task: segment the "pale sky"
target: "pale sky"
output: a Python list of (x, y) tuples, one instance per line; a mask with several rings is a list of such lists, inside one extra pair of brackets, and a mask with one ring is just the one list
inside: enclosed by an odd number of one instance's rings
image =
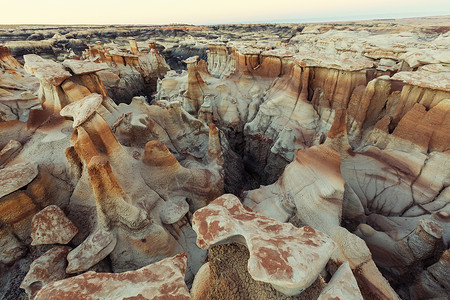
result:
[(107, 0), (0, 0), (5, 3), (1, 4), (0, 19), (0, 24), (161, 24), (178, 23), (201, 24), (240, 23), (295, 21), (311, 21), (356, 20), (376, 18), (392, 18), (441, 15), (450, 15), (450, 0), (274, 0), (268, 1), (222, 0), (218, 1), (210, 0)]

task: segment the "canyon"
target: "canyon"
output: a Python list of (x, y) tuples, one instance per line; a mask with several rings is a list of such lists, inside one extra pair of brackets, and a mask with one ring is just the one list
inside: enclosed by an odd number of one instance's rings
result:
[(10, 299), (447, 299), (450, 289), (450, 17), (307, 24), (124, 26), (19, 26), (0, 30), (0, 136), (0, 299)]

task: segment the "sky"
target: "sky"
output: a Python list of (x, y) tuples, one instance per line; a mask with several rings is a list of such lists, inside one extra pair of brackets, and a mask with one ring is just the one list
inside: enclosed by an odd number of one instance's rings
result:
[(208, 0), (104, 0), (1, 0), (7, 2), (1, 5), (0, 24), (169, 24), (173, 23), (198, 24), (251, 23), (276, 22), (300, 22), (358, 20), (378, 18), (394, 18), (445, 15), (450, 15), (450, 0), (308, 0), (275, 0), (267, 1), (223, 0), (219, 1)]

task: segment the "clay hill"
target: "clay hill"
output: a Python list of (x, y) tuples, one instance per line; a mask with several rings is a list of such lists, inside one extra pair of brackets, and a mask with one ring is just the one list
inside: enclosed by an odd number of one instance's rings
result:
[(0, 31), (0, 239), (0, 299), (447, 299), (450, 289), (450, 17), (431, 18), (311, 24), (124, 26), (1, 26)]

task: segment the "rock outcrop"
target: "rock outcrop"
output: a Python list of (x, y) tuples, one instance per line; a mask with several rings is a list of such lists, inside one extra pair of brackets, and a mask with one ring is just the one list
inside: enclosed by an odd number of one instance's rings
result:
[[(375, 261), (391, 281), (400, 280), (401, 297), (409, 297), (411, 281), (401, 280), (400, 276), (414, 264), (418, 273), (428, 259), (436, 259), (442, 251), (439, 245), (448, 243), (448, 224), (441, 215), (447, 215), (448, 151), (448, 61), (442, 54), (449, 40), (445, 37), (437, 39), (424, 33), (355, 33), (348, 31), (334, 31), (327, 28), (326, 32), (312, 31), (299, 34), (289, 44), (279, 46), (253, 42), (210, 43), (207, 71), (188, 69), (188, 75), (172, 76), (162, 81), (157, 97), (172, 99), (195, 86), (208, 93), (199, 96), (196, 103), (204, 102), (193, 115), (216, 124), (225, 134), (232, 148), (242, 156), (246, 171), (252, 175), (238, 182), (238, 189), (249, 190), (261, 183), (270, 185), (244, 193), (245, 203), (252, 208), (284, 222), (311, 226), (328, 234), (336, 241), (350, 240), (335, 257), (346, 257), (353, 271), (360, 265), (375, 271)], [(371, 290), (379, 297), (396, 298), (395, 294), (377, 270), (374, 277), (368, 269), (356, 276), (364, 294), (375, 286), (384, 288)], [(338, 225), (343, 225), (364, 240), (368, 246), (352, 259), (348, 258), (352, 250), (350, 244), (363, 245), (362, 240)], [(423, 222), (431, 222), (443, 230), (438, 234), (429, 234), (421, 228)], [(296, 199), (311, 199), (306, 206), (298, 205)], [(431, 43), (420, 43), (418, 36), (427, 36)], [(415, 241), (408, 242), (408, 235)], [(189, 107), (195, 107), (184, 99)]]
[[(220, 257), (212, 257), (208, 265), (201, 268), (210, 268), (199, 273), (197, 281), (206, 281), (205, 274), (209, 274), (208, 288), (204, 286), (205, 282), (197, 282), (194, 291), (194, 299), (201, 299), (201, 293), (208, 298), (219, 298), (220, 286), (227, 285), (228, 276), (215, 276), (218, 261), (224, 260), (223, 264), (231, 266), (233, 262), (228, 262), (226, 251), (234, 247), (237, 251), (234, 255), (239, 256), (241, 250), (247, 258), (243, 261), (248, 261), (247, 272), (252, 278), (251, 282), (238, 283), (246, 274), (235, 274), (237, 280), (235, 285), (243, 284), (246, 288), (242, 287), (225, 292), (228, 298), (243, 296), (246, 290), (258, 291), (258, 295), (248, 295), (250, 299), (265, 298), (286, 298), (286, 296), (298, 296), (306, 299), (311, 298), (320, 286), (321, 278), (319, 274), (327, 263), (335, 249), (336, 245), (328, 236), (308, 226), (297, 228), (291, 224), (278, 221), (255, 212), (241, 204), (238, 198), (232, 195), (224, 195), (195, 213), (193, 217), (193, 228), (198, 233), (197, 244), (202, 248), (227, 243), (237, 242), (245, 245), (249, 252), (248, 256), (239, 247), (232, 246), (223, 252), (212, 251)], [(348, 277), (348, 286), (344, 293), (352, 297), (361, 297), (356, 281), (347, 263), (338, 269), (326, 289), (322, 293), (324, 298), (326, 294), (333, 294), (336, 283), (345, 280), (341, 277)], [(276, 290), (283, 293), (279, 295), (261, 283), (268, 283)]]
[(0, 121), (16, 120), (27, 121), (30, 109), (39, 108), (40, 104), (36, 93), (39, 84), (37, 79), (29, 76), (25, 73), (22, 67), (10, 53), (7, 47), (0, 45)]
[(97, 63), (105, 63), (109, 66), (108, 70), (103, 71), (99, 73), (110, 95), (118, 102), (124, 102), (129, 103), (133, 96), (138, 96), (143, 94), (150, 95), (156, 91), (157, 80), (163, 77), (170, 68), (166, 63), (164, 58), (159, 54), (154, 42), (149, 41), (148, 48), (139, 50), (136, 40), (133, 38), (129, 38), (130, 50), (124, 48), (114, 44), (107, 44), (103, 46), (100, 42), (90, 46), (83, 55), (84, 58)]

